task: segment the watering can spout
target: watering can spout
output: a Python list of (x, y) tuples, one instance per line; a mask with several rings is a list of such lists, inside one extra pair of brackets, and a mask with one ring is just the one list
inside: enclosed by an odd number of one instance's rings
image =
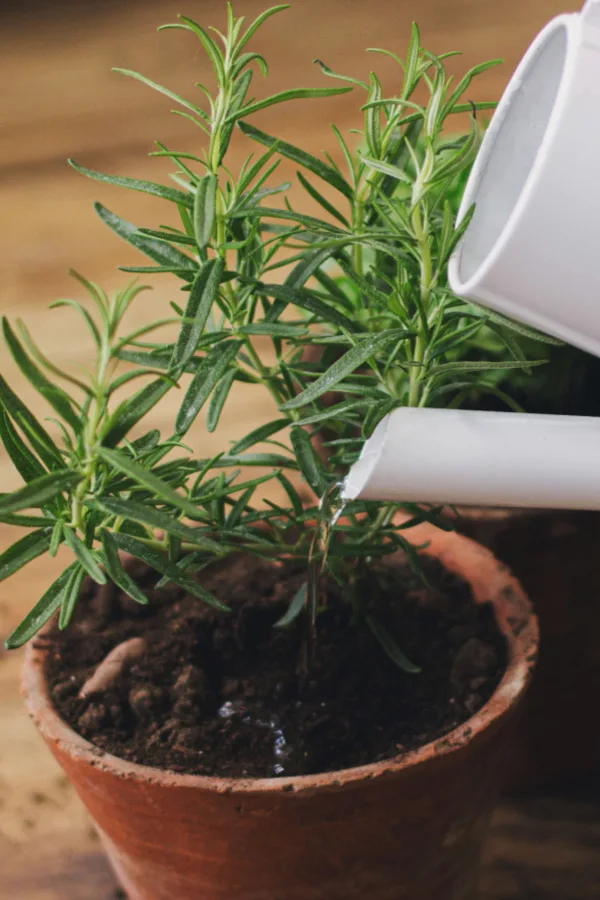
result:
[(595, 418), (454, 410), (401, 408), (388, 415), (377, 427), (344, 481), (343, 495), (345, 499), (537, 508), (600, 509), (600, 420)]
[[(564, 14), (552, 20), (535, 39), (509, 83), (484, 138), (464, 192), (459, 221), (474, 207), (474, 212), (450, 260), (447, 275), (452, 292), (600, 356), (600, 267), (597, 262), (600, 220), (600, 0), (588, 0), (580, 14)], [(395, 410), (379, 424), (344, 482), (345, 499), (441, 503), (541, 508), (600, 509), (600, 418), (404, 408)]]

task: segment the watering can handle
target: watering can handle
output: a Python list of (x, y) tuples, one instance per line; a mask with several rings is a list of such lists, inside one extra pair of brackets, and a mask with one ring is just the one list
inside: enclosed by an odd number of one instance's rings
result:
[(585, 22), (600, 28), (600, 0), (587, 0), (582, 10), (582, 17)]

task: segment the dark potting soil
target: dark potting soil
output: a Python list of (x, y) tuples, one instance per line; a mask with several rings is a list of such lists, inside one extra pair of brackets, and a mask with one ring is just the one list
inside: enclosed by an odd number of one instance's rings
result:
[[(105, 751), (134, 762), (179, 772), (238, 777), (286, 776), (329, 771), (392, 758), (437, 739), (474, 714), (491, 696), (506, 667), (506, 647), (490, 607), (474, 604), (468, 586), (432, 563), (428, 567), (428, 588), (405, 568), (386, 567), (375, 584), (365, 584), (363, 594), (370, 611), (393, 633), (402, 651), (423, 670), (418, 674), (406, 674), (386, 655), (366, 624), (354, 624), (338, 585), (326, 584), (326, 610), (319, 615), (316, 653), (307, 676), (298, 673), (304, 634), (299, 620), (287, 629), (273, 628), (306, 578), (305, 568), (296, 563), (273, 564), (242, 556), (208, 567), (198, 578), (205, 587), (233, 609), (231, 614), (218, 612), (174, 586), (156, 591), (157, 575), (136, 563), (130, 571), (152, 600), (148, 607), (137, 605), (112, 586), (85, 584), (72, 625), (64, 633), (55, 628), (45, 640), (49, 647), (47, 674), (57, 712), (79, 733)], [(148, 650), (129, 664), (109, 687), (80, 700), (79, 689), (113, 648), (131, 637), (143, 637)]]

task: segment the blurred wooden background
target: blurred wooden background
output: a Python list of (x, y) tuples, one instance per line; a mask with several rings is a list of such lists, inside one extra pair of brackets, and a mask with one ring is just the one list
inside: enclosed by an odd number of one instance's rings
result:
[[(192, 94), (194, 82), (211, 80), (208, 65), (192, 35), (176, 32), (157, 34), (156, 27), (183, 12), (208, 24), (223, 24), (225, 0), (197, 0), (186, 5), (169, 0), (137, 2), (54, 0), (24, 4), (3, 0), (0, 21), (0, 311), (10, 317), (23, 316), (48, 355), (63, 365), (86, 365), (91, 348), (68, 310), (47, 311), (47, 304), (59, 296), (81, 296), (66, 271), (73, 266), (109, 290), (121, 285), (126, 277), (116, 271), (117, 264), (135, 264), (137, 253), (120, 242), (95, 216), (91, 205), (96, 198), (136, 223), (154, 226), (165, 219), (162, 201), (92, 183), (73, 172), (64, 162), (69, 155), (90, 168), (162, 181), (170, 171), (167, 163), (146, 156), (156, 138), (176, 149), (197, 151), (200, 132), (180, 117), (169, 115), (170, 102), (139, 84), (110, 72), (111, 65), (136, 69), (179, 92)], [(291, 0), (291, 9), (270, 21), (256, 38), (255, 47), (267, 57), (271, 68), (268, 83), (255, 80), (258, 95), (292, 86), (329, 84), (311, 62), (317, 56), (339, 72), (362, 75), (375, 66), (390, 93), (395, 91), (398, 73), (387, 59), (366, 56), (365, 47), (386, 47), (403, 55), (412, 19), (419, 21), (425, 45), (436, 51), (463, 49), (464, 57), (453, 65), (457, 72), (491, 57), (503, 57), (506, 64), (483, 75), (473, 86), (472, 99), (497, 99), (526, 46), (545, 21), (563, 10), (568, 0), (368, 0)], [(69, 876), (76, 887), (51, 888), (42, 872), (60, 868), (61, 855), (74, 847), (94, 854), (87, 819), (21, 711), (17, 683), (19, 653), (0, 656), (0, 896), (39, 900), (57, 897), (108, 897), (92, 879), (87, 894), (78, 875), (87, 870), (84, 856)], [(267, 130), (317, 153), (323, 148), (336, 152), (328, 124), (334, 120), (342, 131), (360, 126), (360, 97), (352, 96), (300, 103), (262, 112), (254, 121)], [(218, 433), (207, 437), (199, 423), (189, 438), (203, 455), (224, 447), (243, 430), (271, 415), (270, 399), (241, 389), (231, 399)], [(0, 586), (0, 637), (8, 632), (51, 579), (58, 562), (43, 559)], [(131, 320), (164, 315), (168, 300), (177, 297), (178, 284), (157, 278), (152, 295), (142, 295)], [(26, 386), (1, 347), (2, 373), (41, 416), (43, 405)], [(522, 893), (496, 885), (494, 897), (597, 897), (597, 893)], [(33, 849), (47, 863), (29, 869), (29, 881), (18, 882), (17, 869)], [(0, 459), (0, 491), (9, 490), (19, 482), (2, 452)], [(262, 10), (265, 0), (237, 0), (236, 12), (250, 17)], [(152, 424), (168, 431), (172, 410), (168, 402), (154, 411)], [(18, 536), (0, 525), (0, 550)], [(239, 140), (234, 147), (234, 166), (247, 148)]]

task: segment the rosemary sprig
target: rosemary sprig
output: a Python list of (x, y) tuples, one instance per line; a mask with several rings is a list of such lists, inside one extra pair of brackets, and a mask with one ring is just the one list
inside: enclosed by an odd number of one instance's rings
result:
[[(72, 162), (74, 168), (97, 181), (147, 193), (176, 208), (179, 227), (137, 227), (96, 203), (100, 219), (151, 262), (125, 271), (178, 278), (185, 298), (162, 318), (126, 334), (122, 320), (141, 289), (133, 284), (111, 297), (79, 275), (89, 301), (63, 300), (85, 321), (97, 352), (89, 380), (62, 371), (40, 351), (24, 327), (3, 322), (6, 344), (22, 372), (58, 416), (62, 439), (58, 445), (6, 383), (0, 378), (0, 436), (25, 485), (0, 499), (0, 521), (30, 530), (0, 556), (0, 578), (8, 577), (31, 560), (66, 544), (73, 559), (7, 641), (9, 648), (25, 642), (60, 608), (60, 628), (68, 626), (83, 576), (112, 581), (139, 603), (147, 600), (124, 569), (118, 551), (130, 553), (179, 586), (222, 610), (224, 605), (195, 582), (194, 571), (233, 552), (308, 560), (317, 505), (306, 505), (303, 481), (319, 497), (358, 456), (363, 438), (396, 406), (454, 402), (497, 368), (532, 368), (511, 335), (512, 323), (465, 304), (448, 292), (445, 265), (466, 223), (456, 230), (456, 200), (480, 139), (476, 112), (491, 104), (471, 104), (466, 93), (472, 79), (494, 62), (472, 68), (455, 87), (441, 57), (424, 50), (415, 25), (404, 61), (391, 52), (403, 75), (397, 96), (387, 97), (375, 72), (365, 81), (336, 75), (321, 61), (321, 72), (342, 86), (287, 90), (257, 101), (250, 92), (256, 68), (266, 75), (267, 61), (247, 47), (259, 26), (286, 7), (269, 8), (248, 26), (228, 5), (226, 32), (210, 31), (186, 16), (167, 28), (185, 29), (199, 41), (213, 68), (217, 87), (189, 100), (133, 71), (117, 70), (166, 95), (204, 138), (197, 154), (174, 151), (158, 141), (155, 153), (176, 165), (170, 185), (99, 173)], [(359, 147), (333, 126), (343, 168), (331, 157), (320, 158), (256, 128), (248, 120), (256, 111), (285, 102), (333, 96), (353, 90), (360, 96)], [(381, 634), (367, 607), (357, 602), (357, 587), (366, 566), (401, 548), (414, 557), (389, 504), (349, 503), (329, 550), (327, 569), (346, 590), (357, 617)], [(265, 389), (275, 402), (273, 416), (212, 459), (194, 459), (182, 440), (201, 410), (207, 408), (207, 428), (215, 430), (231, 390), (238, 381)], [(322, 216), (308, 216), (277, 199), (290, 186), (273, 181), (282, 156), (298, 165), (298, 183), (322, 209)], [(177, 387), (183, 396), (169, 437), (141, 429), (146, 416), (166, 394)], [(236, 175), (228, 163), (230, 139), (236, 126), (259, 154), (249, 154)], [(503, 350), (491, 361), (469, 354), (483, 328), (492, 329)], [(275, 479), (287, 497), (284, 506), (255, 500), (260, 486)], [(453, 140), (445, 138), (449, 119), (469, 114), (469, 133)], [(425, 518), (441, 522), (438, 510), (414, 505), (408, 527)], [(303, 608), (307, 592), (302, 590), (280, 625), (289, 624)], [(161, 341), (159, 327), (174, 320), (179, 326), (175, 341)], [(316, 452), (316, 439), (326, 435), (325, 453)], [(259, 476), (245, 474), (258, 465), (267, 471)], [(283, 282), (275, 275), (286, 266)]]

